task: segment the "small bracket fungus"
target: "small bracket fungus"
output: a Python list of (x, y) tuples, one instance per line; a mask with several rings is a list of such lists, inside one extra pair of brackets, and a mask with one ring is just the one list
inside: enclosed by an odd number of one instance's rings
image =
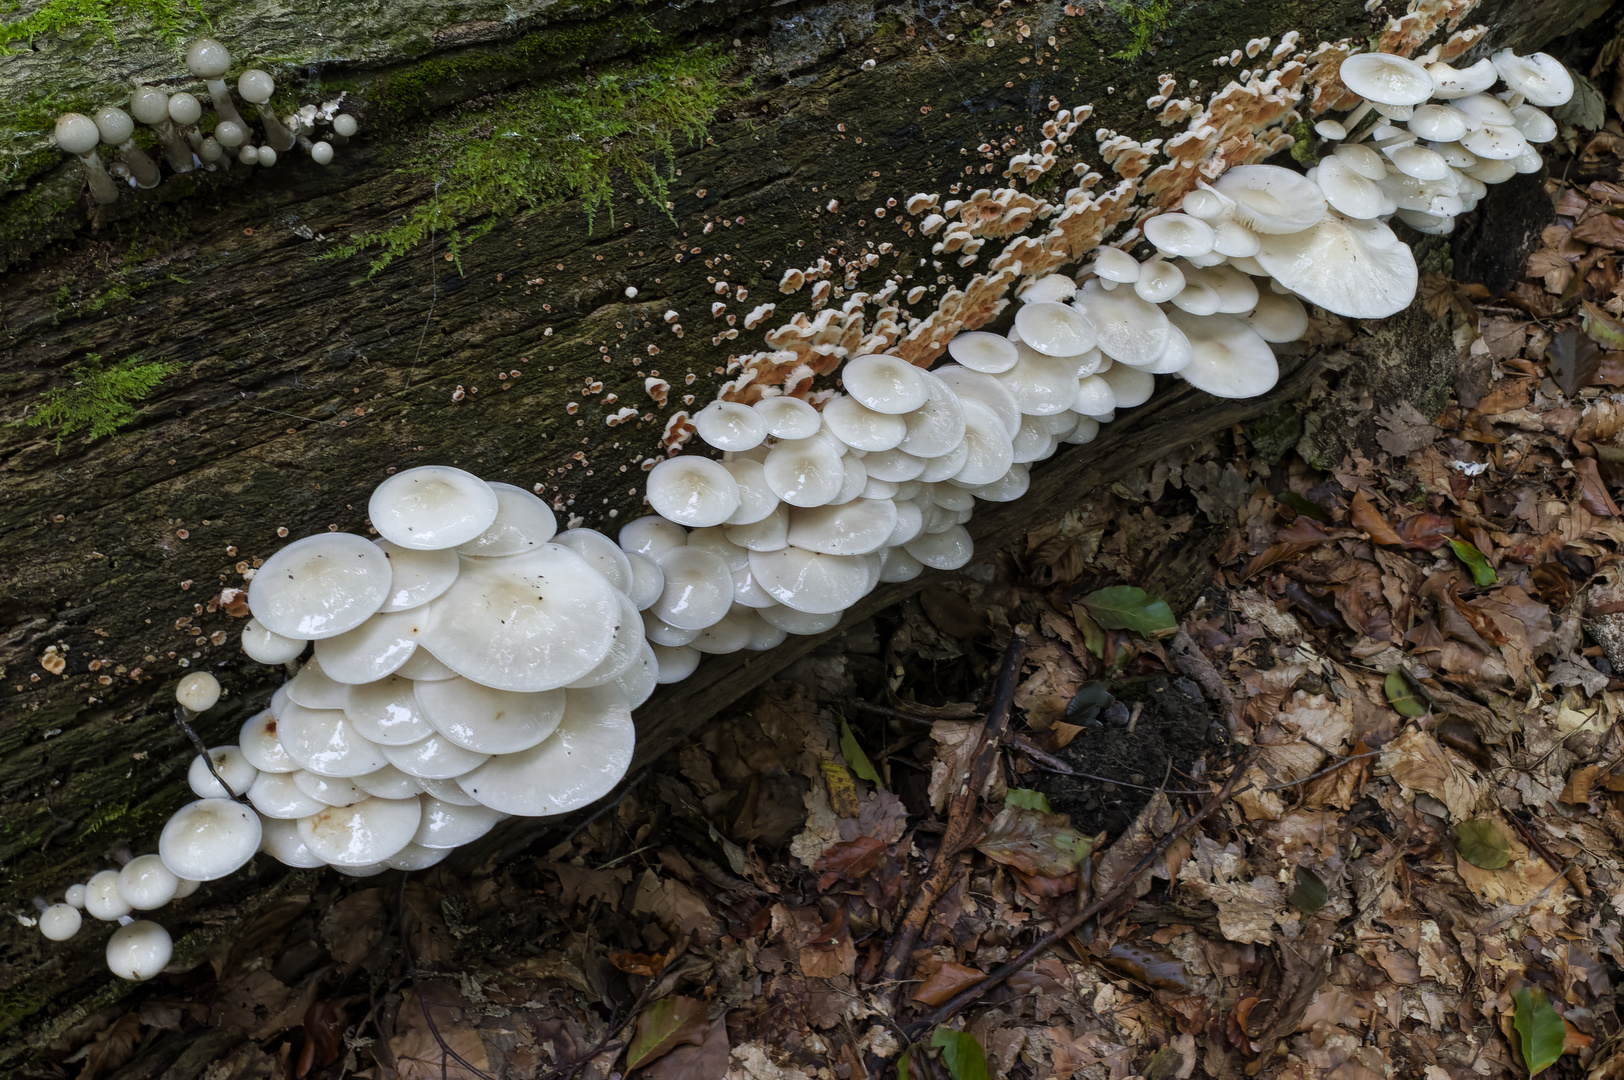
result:
[(95, 121), (79, 113), (65, 113), (58, 117), (55, 127), (55, 140), (62, 150), (79, 158), (83, 165), (84, 175), (92, 196), (97, 203), (112, 203), (118, 199), (117, 186), (100, 159), (97, 149), (101, 136)]

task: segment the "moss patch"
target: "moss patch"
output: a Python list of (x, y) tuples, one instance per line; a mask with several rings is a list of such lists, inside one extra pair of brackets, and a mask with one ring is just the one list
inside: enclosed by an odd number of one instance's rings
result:
[(19, 422), (27, 426), (54, 430), (59, 453), (63, 439), (80, 431), (86, 431), (91, 439), (106, 436), (128, 423), (135, 416), (135, 404), (146, 397), (177, 366), (168, 360), (146, 361), (139, 355), (128, 357), (109, 367), (104, 367), (100, 353), (90, 353), (84, 362), (70, 369), (75, 381), (69, 386), (45, 391), (33, 412)]
[(1129, 44), (1122, 49), (1112, 54), (1114, 59), (1135, 60), (1147, 53), (1156, 34), (1168, 27), (1172, 18), (1172, 0), (1152, 0), (1143, 6), (1137, 5), (1130, 0), (1112, 0), (1110, 6), (1112, 11), (1126, 22), (1131, 36)]
[[(195, 30), (198, 24), (210, 26), (207, 14), (195, 0), (70, 0), (48, 0), (25, 16), (0, 24), (0, 55), (10, 55), (26, 49), (36, 37), (84, 31), (116, 41), (118, 23), (134, 19), (146, 21), (166, 40), (177, 41)], [(16, 16), (23, 5), (21, 0), (6, 0), (0, 9), (5, 16)]]
[(620, 172), (643, 197), (664, 208), (676, 138), (700, 139), (726, 92), (721, 76), (730, 61), (714, 49), (666, 52), (597, 74), (582, 82), (529, 88), (434, 121), (422, 139), (423, 150), (401, 165), (401, 172), (434, 181), (435, 189), (400, 225), (358, 237), (328, 255), (342, 258), (364, 250), (379, 250), (369, 269), (374, 274), (436, 233), (446, 233), (452, 257), (514, 212), (552, 207), (572, 198), (582, 199), (590, 228), (598, 211), (611, 207), (613, 173)]

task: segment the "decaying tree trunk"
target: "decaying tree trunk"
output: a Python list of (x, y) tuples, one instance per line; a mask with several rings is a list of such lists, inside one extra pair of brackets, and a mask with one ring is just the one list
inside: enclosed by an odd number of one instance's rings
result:
[[(324, 4), (322, 17), (251, 0), (214, 25), (243, 66), (270, 57), (291, 107), (344, 97), (364, 126), (325, 170), (292, 153), (274, 168), (187, 175), (98, 209), (82, 194), (77, 166), (23, 137), (11, 161), (15, 190), (0, 202), (0, 360), (6, 425), (0, 462), (0, 860), (10, 909), (88, 877), (116, 847), (152, 850), (160, 824), (183, 802), (190, 749), (169, 717), (174, 682), (186, 666), (218, 672), (230, 696), (199, 725), (210, 744), (228, 743), (277, 678), (238, 653), (243, 572), (291, 538), (328, 528), (365, 532), (364, 499), (390, 470), (440, 462), (543, 491), (583, 524), (610, 532), (640, 511), (643, 473), (680, 398), (712, 399), (731, 353), (755, 348), (743, 317), (759, 303), (779, 302), (778, 322), (808, 300), (779, 294), (781, 274), (826, 258), (837, 269), (872, 252), (879, 262), (845, 275), (848, 289), (875, 289), (889, 277), (940, 290), (974, 273), (931, 253), (932, 238), (897, 227), (908, 194), (1001, 183), (975, 148), (1005, 138), (1035, 146), (1052, 102), (1096, 105), (1090, 123), (1149, 139), (1165, 134), (1145, 107), (1163, 71), (1207, 94), (1227, 79), (1211, 60), (1258, 37), (1362, 38), (1383, 23), (1356, 0), (1291, 4), (1189, 3), (1160, 26), (1126, 5), (872, 3), (862, 0), (545, 4), (468, 4), (445, 26), (435, 4)], [(560, 159), (552, 190), (526, 189), (540, 209), (487, 221), (491, 232), (467, 244), (479, 217), (453, 196), (500, 169), (459, 154), (464, 139), (505, 155), (502, 101), (555, 110), (606, 87), (674, 79), (672, 123), (704, 122), (705, 136), (630, 130), (598, 145), (597, 168), (626, 164), (614, 148), (676, 147), (667, 193), (645, 173), (577, 174), (580, 158)], [(975, 518), (978, 545), (1003, 545), (1105, 482), (1208, 433), (1275, 411), (1302, 397), (1328, 358), (1301, 350), (1283, 358), (1282, 384), (1263, 400), (1228, 402), (1173, 389), (1035, 471), (1031, 494)], [(0, 62), (14, 130), (41, 130), (39, 96), (90, 106), (116, 100), (120, 76), (184, 86), (174, 28), (43, 33)], [(100, 961), (106, 926), (94, 924), (66, 947), (15, 924), (0, 940), (0, 1069), (11, 1071), (78, 1016), (124, 992)], [(795, 638), (771, 653), (716, 658), (639, 710), (640, 762), (679, 743), (694, 727), (812, 646)], [(173, 366), (126, 426), (95, 440), (34, 425), (43, 392), (84, 381), (97, 355), (105, 371), (133, 356)], [(168, 913), (181, 962), (200, 958), (260, 903), (313, 880), (260, 862)], [(1487, 23), (1494, 46), (1538, 47), (1597, 15), (1601, 0), (1485, 0), (1467, 21)], [(1343, 351), (1377, 385), (1422, 357), (1447, 381), (1455, 346), (1414, 312)], [(332, 258), (346, 244), (416, 220), (426, 233), (372, 274), (377, 248)], [(588, 218), (577, 195), (603, 178), (618, 187)], [(885, 588), (850, 614), (859, 619), (924, 583)], [(668, 407), (655, 406), (644, 380), (670, 383)], [(1078, 135), (1080, 159), (1100, 168), (1092, 139)], [(614, 427), (605, 420), (627, 406), (638, 414)]]

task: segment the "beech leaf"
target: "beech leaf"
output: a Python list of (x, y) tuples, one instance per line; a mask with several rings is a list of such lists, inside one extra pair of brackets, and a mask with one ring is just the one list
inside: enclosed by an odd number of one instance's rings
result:
[(1032, 789), (1017, 788), (1006, 791), (1005, 806), (1031, 810), (1046, 814), (1053, 813), (1052, 807), (1044, 794), (1040, 791)]
[(1556, 1062), (1562, 1054), (1566, 1036), (1566, 1024), (1550, 1003), (1548, 995), (1543, 991), (1524, 986), (1514, 992), (1514, 1023), (1520, 1038), (1520, 1049), (1531, 1078)]
[(1483, 553), (1473, 543), (1450, 537), (1449, 544), (1455, 554), (1470, 570), (1474, 583), (1480, 587), (1492, 586), (1498, 582), (1497, 574), (1489, 564)]
[(1402, 668), (1394, 668), (1384, 679), (1384, 692), (1387, 699), (1397, 712), (1406, 717), (1416, 717), (1424, 715), (1430, 710), (1428, 704), (1420, 698)]
[(852, 771), (857, 776), (874, 784), (883, 791), (884, 785), (880, 776), (856, 740), (847, 722), (842, 718), (840, 744), (841, 754)]
[(989, 1073), (984, 1051), (976, 1038), (971, 1033), (954, 1029), (944, 1025), (936, 1028), (930, 1045), (940, 1051), (942, 1060), (952, 1080), (989, 1080)]
[(1458, 854), (1474, 866), (1488, 870), (1503, 868), (1511, 859), (1510, 844), (1505, 834), (1497, 824), (1490, 819), (1480, 818), (1459, 823), (1453, 830)]
[(1287, 901), (1305, 916), (1311, 916), (1326, 905), (1328, 901), (1328, 889), (1324, 882), (1313, 870), (1300, 865), (1295, 868), (1295, 887)]
[(645, 1065), (684, 1043), (696, 1045), (702, 1043), (707, 1021), (707, 1013), (703, 1002), (684, 996), (674, 996), (660, 999), (638, 1018), (637, 1031), (627, 1051), (627, 1067), (632, 1070)]
[(1082, 602), (1096, 621), (1104, 628), (1129, 630), (1148, 636), (1175, 631), (1178, 625), (1166, 601), (1151, 596), (1141, 589), (1131, 586), (1116, 586), (1098, 590), (1083, 597)]

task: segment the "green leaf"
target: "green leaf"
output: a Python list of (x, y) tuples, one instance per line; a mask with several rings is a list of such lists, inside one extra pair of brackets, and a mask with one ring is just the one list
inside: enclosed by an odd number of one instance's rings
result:
[(627, 1069), (635, 1069), (667, 1053), (678, 1045), (685, 1043), (699, 1045), (702, 1041), (702, 1033), (707, 1021), (706, 1005), (695, 999), (682, 996), (661, 998), (638, 1018), (636, 1034), (627, 1052)]
[(952, 1080), (989, 1080), (989, 1072), (984, 1052), (976, 1038), (968, 1032), (957, 1030), (944, 1025), (936, 1028), (931, 1041), (931, 1046), (939, 1050), (944, 1064)]
[(1106, 640), (1103, 629), (1080, 607), (1074, 604), (1072, 608), (1075, 624), (1083, 637), (1085, 648), (1097, 658), (1103, 658)]
[(1525, 1065), (1531, 1078), (1556, 1062), (1562, 1054), (1566, 1038), (1566, 1024), (1550, 1003), (1548, 995), (1543, 991), (1524, 986), (1514, 992), (1514, 1023), (1520, 1038), (1520, 1047)]
[(1311, 916), (1325, 906), (1328, 900), (1328, 890), (1324, 882), (1313, 870), (1300, 865), (1295, 868), (1295, 888), (1287, 901), (1305, 916)]
[(1489, 870), (1498, 869), (1507, 865), (1511, 858), (1510, 844), (1505, 834), (1495, 822), (1485, 817), (1458, 823), (1453, 830), (1458, 854), (1468, 862), (1477, 867)]
[(1287, 491), (1273, 497), (1276, 501), (1321, 523), (1329, 523), (1330, 519), (1327, 513), (1317, 504), (1293, 492)]
[(1403, 669), (1396, 667), (1388, 673), (1384, 682), (1384, 692), (1390, 704), (1402, 715), (1408, 717), (1416, 717), (1424, 715), (1429, 711), (1429, 706), (1417, 693)]
[(857, 776), (874, 784), (883, 790), (885, 786), (878, 773), (856, 740), (847, 722), (842, 718), (840, 748), (846, 763)]
[(1038, 790), (1018, 788), (1008, 790), (1006, 794), (1005, 806), (1032, 810), (1045, 814), (1052, 814), (1053, 810), (1045, 795)]
[(1177, 623), (1166, 601), (1152, 597), (1141, 589), (1130, 586), (1116, 586), (1095, 591), (1082, 598), (1083, 604), (1098, 623), (1108, 629), (1124, 629), (1150, 636), (1177, 630)]
[(910, 1046), (903, 1051), (896, 1063), (897, 1075), (897, 1080), (911, 1080), (910, 1063), (914, 1047)]
[(1496, 573), (1480, 550), (1469, 542), (1450, 537), (1449, 543), (1455, 554), (1470, 570), (1475, 584), (1481, 588), (1496, 584), (1498, 580)]

